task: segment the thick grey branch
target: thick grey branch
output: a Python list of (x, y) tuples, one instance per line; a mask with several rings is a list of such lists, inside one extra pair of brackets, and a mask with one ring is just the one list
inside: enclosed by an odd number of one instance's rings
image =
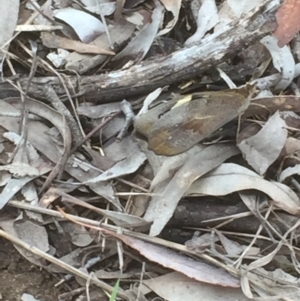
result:
[[(78, 92), (77, 96), (84, 96), (88, 99), (97, 102), (119, 100), (134, 95), (147, 93), (159, 87), (176, 83), (192, 78), (218, 65), (275, 30), (277, 26), (275, 18), (275, 14), (279, 6), (276, 0), (267, 0), (264, 5), (258, 7), (243, 18), (236, 22), (225, 26), (221, 31), (217, 32), (202, 40), (200, 44), (188, 48), (184, 48), (165, 57), (161, 57), (156, 59), (145, 61), (126, 70), (113, 71), (109, 73), (95, 76), (84, 76), (79, 80), (75, 77), (71, 77), (72, 84)], [(34, 78), (32, 81), (29, 94), (34, 97), (36, 91), (42, 91), (45, 84), (50, 82), (58, 96), (64, 96), (65, 92), (57, 77), (45, 77), (43, 78)], [(0, 98), (13, 92), (13, 88), (5, 82), (0, 85)], [(21, 87), (26, 87), (27, 79), (20, 79)]]

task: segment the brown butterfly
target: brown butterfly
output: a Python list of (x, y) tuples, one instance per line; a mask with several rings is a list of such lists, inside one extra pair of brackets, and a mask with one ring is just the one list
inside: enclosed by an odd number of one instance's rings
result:
[(137, 117), (134, 124), (137, 131), (147, 137), (149, 149), (154, 151), (156, 154), (169, 156), (179, 154), (187, 150), (197, 143), (208, 137), (214, 132), (224, 125), (237, 117), (245, 111), (250, 104), (250, 100), (255, 90), (255, 86), (248, 84), (242, 88), (211, 92), (202, 92), (183, 96), (179, 99), (174, 99), (155, 107), (144, 114)]

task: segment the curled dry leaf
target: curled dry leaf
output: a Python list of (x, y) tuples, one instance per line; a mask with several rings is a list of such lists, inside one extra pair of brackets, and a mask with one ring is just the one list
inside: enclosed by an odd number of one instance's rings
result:
[(300, 175), (300, 164), (298, 164), (292, 167), (289, 167), (283, 170), (280, 175), (278, 180), (281, 182), (283, 182), (289, 177), (295, 175)]
[(277, 112), (270, 118), (259, 132), (253, 136), (243, 140), (237, 145), (245, 157), (250, 166), (255, 170), (261, 175), (265, 173), (269, 167), (279, 156), (285, 144), (287, 137), (287, 132), (286, 125), (285, 121), (281, 118), (279, 112)]
[(148, 111), (149, 107), (153, 101), (155, 101), (159, 96), (163, 90), (162, 88), (158, 88), (152, 92), (148, 94), (143, 103), (143, 106), (138, 113), (137, 116), (139, 116), (146, 113)]
[(172, 29), (176, 24), (178, 20), (180, 10), (181, 6), (181, 0), (160, 0), (168, 11), (172, 12), (174, 18), (168, 23), (164, 29), (160, 31), (159, 35), (163, 35), (167, 33), (172, 30)]
[[(257, 88), (258, 88), (261, 90), (265, 90), (275, 86), (281, 79), (282, 77), (281, 73), (276, 73), (265, 77), (259, 78), (250, 82), (252, 84), (256, 84)], [(298, 63), (295, 65), (294, 78), (295, 78), (299, 76), (300, 72), (300, 63)]]
[(287, 186), (277, 182), (266, 180), (254, 172), (244, 167), (231, 163), (224, 163), (202, 178), (193, 183), (187, 192), (187, 195), (201, 194), (202, 195), (213, 195), (217, 196), (226, 195), (234, 192), (251, 189), (258, 190), (268, 195), (276, 206), (289, 213), (297, 216), (300, 212), (300, 204), (299, 197)]
[(219, 20), (218, 11), (215, 1), (216, 0), (202, 0), (202, 4), (200, 9), (198, 13), (197, 22), (197, 29), (194, 35), (191, 36), (185, 43), (185, 45), (191, 45), (191, 44), (199, 42), (206, 33), (206, 32), (210, 30), (217, 24)]
[(280, 49), (277, 43), (277, 38), (273, 36), (266, 36), (260, 41), (269, 51), (272, 57), (274, 67), (281, 73), (281, 78), (274, 88), (281, 91), (287, 88), (291, 83), (294, 77), (295, 71), (295, 62), (292, 54), (290, 48), (286, 46)]

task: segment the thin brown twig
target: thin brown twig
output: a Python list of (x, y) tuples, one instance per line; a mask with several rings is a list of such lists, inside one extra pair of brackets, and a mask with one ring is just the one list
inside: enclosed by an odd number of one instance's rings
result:
[(104, 126), (115, 117), (122, 112), (120, 110), (114, 113), (110, 116), (104, 121), (97, 126), (91, 131), (78, 143), (71, 149), (70, 154), (71, 155), (81, 146), (91, 137)]

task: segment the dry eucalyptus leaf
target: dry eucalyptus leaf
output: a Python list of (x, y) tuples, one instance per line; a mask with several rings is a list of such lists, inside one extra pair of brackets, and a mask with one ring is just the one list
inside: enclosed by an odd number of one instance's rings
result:
[(225, 271), (221, 269), (205, 263), (194, 259), (182, 254), (180, 254), (170, 249), (152, 244), (136, 238), (123, 235), (119, 237), (123, 242), (132, 248), (138, 251), (138, 252), (149, 260), (157, 263), (165, 267), (181, 273), (185, 275), (194, 280), (211, 284), (218, 285), (225, 287), (231, 287), (236, 288), (240, 286), (239, 280), (231, 275)]
[[(48, 252), (50, 247), (49, 245), (47, 232), (44, 227), (37, 224), (31, 221), (27, 220), (16, 220), (8, 219), (10, 220), (0, 221), (0, 227), (6, 232), (22, 240), (27, 243), (31, 246), (37, 247), (39, 249), (44, 252)], [(42, 267), (46, 265), (45, 260), (33, 254), (33, 253), (17, 245), (14, 245), (18, 252), (30, 262), (38, 266)]]
[(300, 150), (300, 140), (292, 137), (288, 137), (283, 151), (283, 155), (288, 155), (286, 156), (293, 155), (298, 154), (298, 153)]
[(86, 184), (95, 183), (112, 179), (129, 174), (130, 174), (136, 171), (144, 162), (147, 158), (146, 158), (145, 154), (140, 151), (136, 151), (127, 158), (117, 163), (112, 167), (95, 178), (91, 179), (90, 179), (83, 184)]
[(89, 231), (84, 227), (80, 225), (75, 224), (71, 222), (65, 222), (60, 224), (60, 225), (65, 232), (69, 234), (72, 243), (77, 246), (80, 247), (85, 247), (89, 245), (93, 242), (94, 238), (90, 235)]
[[(108, 26), (108, 30), (110, 39), (106, 33), (103, 34), (97, 38), (92, 42), (90, 44), (106, 49), (108, 49), (113, 46), (114, 51), (118, 52), (120, 46), (127, 42), (132, 36), (135, 30), (135, 26), (129, 22), (122, 20), (118, 23), (113, 26)], [(76, 52), (72, 52), (66, 59), (66, 68), (77, 71), (81, 74), (86, 72), (102, 63), (107, 59), (107, 55), (100, 55), (80, 54)]]
[[(34, 179), (33, 177), (26, 176), (24, 177), (16, 179), (12, 178), (8, 181), (8, 182), (5, 187), (1, 192), (0, 197), (0, 210), (8, 203), (17, 192), (21, 190), (24, 186), (25, 185)], [(44, 167), (39, 168), (39, 176), (48, 173), (52, 168), (48, 166), (44, 166)]]
[(191, 36), (185, 43), (185, 45), (190, 45), (194, 43), (200, 42), (200, 41), (207, 31), (211, 30), (219, 21), (218, 10), (216, 5), (215, 0), (201, 0), (202, 4), (198, 13), (197, 22), (197, 29), (194, 35)]
[(143, 107), (142, 107), (137, 115), (137, 116), (141, 115), (145, 113), (149, 110), (149, 107), (153, 101), (155, 101), (159, 96), (163, 90), (162, 88), (158, 88), (152, 92), (148, 94), (143, 103)]
[[(78, 268), (82, 266), (82, 264), (81, 260), (84, 252), (82, 248), (77, 248), (71, 252), (59, 258), (59, 260), (60, 260), (65, 263), (71, 265), (76, 268)], [(48, 265), (47, 270), (48, 270), (54, 273), (61, 273), (65, 274), (67, 273), (66, 270), (55, 264), (51, 263), (52, 264)]]
[[(277, 269), (273, 271), (268, 271), (262, 268), (258, 268), (257, 270), (260, 275), (252, 274), (256, 281), (257, 281), (263, 285), (259, 287), (253, 285), (254, 291), (261, 297), (264, 299), (270, 299), (270, 286), (272, 289), (272, 294), (271, 298), (275, 299), (274, 296), (278, 296), (277, 300), (278, 299), (296, 301), (299, 299), (298, 278), (293, 276), (294, 275), (289, 274), (281, 269)], [(280, 283), (284, 283), (285, 285), (279, 284)], [(265, 286), (266, 290), (263, 289)]]
[[(178, 203), (193, 182), (197, 179), (222, 163), (227, 159), (239, 153), (239, 151), (234, 145), (217, 145), (217, 144), (208, 147), (190, 157), (166, 186), (163, 192), (152, 198), (144, 217), (148, 221), (152, 221), (153, 223), (151, 227), (150, 234), (152, 236), (158, 235), (173, 215)], [(159, 192), (154, 189), (155, 194)], [(161, 190), (161, 186), (157, 188)]]
[(180, 7), (181, 9), (181, 4), (182, 0), (160, 0), (166, 9), (167, 10), (173, 14), (173, 18), (166, 26), (166, 27), (159, 32), (159, 35), (164, 35), (173, 29), (177, 22), (179, 17)]
[(131, 65), (140, 62), (145, 56), (149, 50), (157, 34), (162, 18), (163, 8), (159, 1), (155, 0), (156, 7), (153, 11), (152, 16), (152, 22), (144, 26), (133, 40), (119, 53), (111, 61), (118, 66), (124, 66), (126, 63), (126, 67), (128, 67), (128, 62)]
[(243, 248), (239, 243), (229, 239), (221, 232), (217, 230), (216, 229), (216, 234), (217, 234), (227, 254), (231, 256), (235, 256), (240, 254), (243, 252)]
[(287, 88), (291, 83), (294, 77), (295, 71), (295, 62), (293, 56), (289, 47), (285, 46), (281, 48), (277, 45), (278, 39), (274, 36), (269, 36), (271, 35), (265, 37), (260, 41), (269, 51), (272, 57), (274, 67), (279, 71), (281, 75), (281, 79), (276, 85), (276, 89), (281, 91)]
[(100, 15), (105, 16), (113, 14), (116, 8), (116, 2), (106, 2), (102, 3), (102, 1), (88, 0), (82, 0), (80, 1), (84, 4), (86, 9), (91, 12)]
[(49, 33), (45, 32), (41, 34), (41, 38), (44, 46), (48, 47), (49, 48), (60, 48), (69, 50), (73, 50), (79, 53), (97, 54), (110, 55), (114, 55), (115, 53), (107, 49), (102, 48), (95, 45), (93, 45), (85, 43), (78, 41), (71, 40), (67, 38), (61, 37), (52, 33)]
[(265, 266), (271, 262), (282, 246), (282, 241), (281, 241), (272, 252), (268, 253), (268, 254), (261, 257), (253, 261), (248, 265), (247, 264), (247, 269), (248, 271), (255, 270), (261, 267)]
[(28, 164), (19, 162), (16, 162), (8, 165), (4, 165), (0, 166), (0, 171), (6, 170), (6, 171), (10, 172), (13, 176), (17, 178), (21, 178), (27, 176), (31, 177), (35, 177), (39, 176), (39, 172), (38, 169)]
[(300, 175), (300, 164), (297, 164), (297, 165), (290, 167), (287, 168), (282, 171), (280, 175), (278, 180), (280, 181), (278, 182), (283, 182), (289, 177), (295, 175)]
[(266, 123), (263, 127), (258, 133), (253, 136), (243, 140), (237, 145), (245, 157), (250, 166), (261, 175), (265, 174), (265, 173), (270, 166), (279, 156), (285, 144), (288, 134), (285, 121), (281, 118), (279, 112), (276, 112)]
[(163, 299), (172, 301), (193, 300), (218, 301), (248, 301), (249, 299), (243, 295), (241, 289), (227, 288), (196, 281), (186, 276), (179, 272), (172, 272), (167, 274), (153, 278), (144, 280), (141, 289), (144, 293), (144, 286), (148, 287)]
[[(35, 149), (31, 144), (27, 142), (26, 145), (26, 147), (28, 159), (30, 162), (39, 160), (40, 156), (39, 155)], [(16, 145), (18, 145), (21, 141), (22, 140), (21, 136), (14, 132), (7, 132), (3, 134), (3, 138), (4, 137), (12, 142)]]
[(74, 30), (82, 42), (89, 43), (96, 39), (99, 36), (105, 32), (105, 28), (101, 21), (90, 14), (70, 7), (58, 10), (55, 14), (55, 18), (63, 21), (70, 25)]
[(277, 182), (266, 180), (254, 172), (246, 168), (236, 164), (230, 163), (224, 163), (202, 178), (193, 183), (185, 195), (193, 195), (195, 194), (220, 196), (244, 190), (253, 189), (261, 191), (268, 195), (276, 206), (289, 213), (295, 215), (299, 214), (300, 209), (299, 205), (300, 205), (299, 197), (287, 186)]
[[(2, 13), (2, 15), (0, 19), (0, 48), (5, 50), (10, 43), (9, 43), (11, 38), (12, 38), (15, 28), (17, 24), (19, 11), (20, 1), (18, 0), (1, 0), (0, 3), (0, 10)], [(3, 54), (1, 51), (0, 53), (0, 60), (1, 62), (3, 58)]]
[(163, 159), (161, 163), (159, 166), (159, 168), (156, 172), (154, 179), (152, 180), (150, 190), (153, 190), (158, 184), (163, 182), (168, 179), (173, 177), (174, 175), (178, 170), (188, 159), (192, 157), (197, 153), (205, 149), (205, 147), (199, 144), (192, 147), (192, 148), (185, 152), (181, 154), (169, 157), (163, 157), (164, 161)]
[[(49, 133), (49, 127), (40, 122), (28, 120), (28, 141), (39, 151), (47, 157), (53, 162), (58, 162), (61, 157), (61, 153), (57, 145), (54, 144), (50, 136), (45, 133)], [(111, 184), (104, 182), (103, 183), (91, 184), (90, 187), (96, 194), (100, 195), (119, 208), (120, 204), (118, 198), (113, 194), (115, 193), (111, 185)], [(12, 187), (9, 186), (9, 191), (4, 190), (0, 197), (0, 207), (5, 205), (16, 192), (24, 186), (27, 182), (32, 180), (32, 178), (19, 179), (20, 184), (16, 185), (16, 179), (13, 179)], [(75, 168), (68, 164), (66, 165), (66, 171), (72, 176), (81, 182), (85, 182), (87, 180), (100, 174), (96, 170), (91, 169), (84, 173), (79, 168)], [(10, 131), (14, 132), (18, 132), (18, 121), (19, 117), (14, 117), (0, 116), (0, 125)], [(54, 111), (51, 109), (48, 113), (52, 122), (62, 131), (62, 135), (66, 135), (68, 132), (68, 128), (65, 128), (66, 124), (63, 118), (60, 119), (58, 115), (51, 115)], [(19, 110), (4, 101), (0, 102), (0, 107), (2, 112), (9, 112), (13, 114), (19, 114)], [(46, 112), (49, 107), (45, 105), (44, 112)], [(12, 190), (13, 187), (19, 187), (16, 191)], [(45, 172), (49, 172), (50, 168), (48, 168)]]

